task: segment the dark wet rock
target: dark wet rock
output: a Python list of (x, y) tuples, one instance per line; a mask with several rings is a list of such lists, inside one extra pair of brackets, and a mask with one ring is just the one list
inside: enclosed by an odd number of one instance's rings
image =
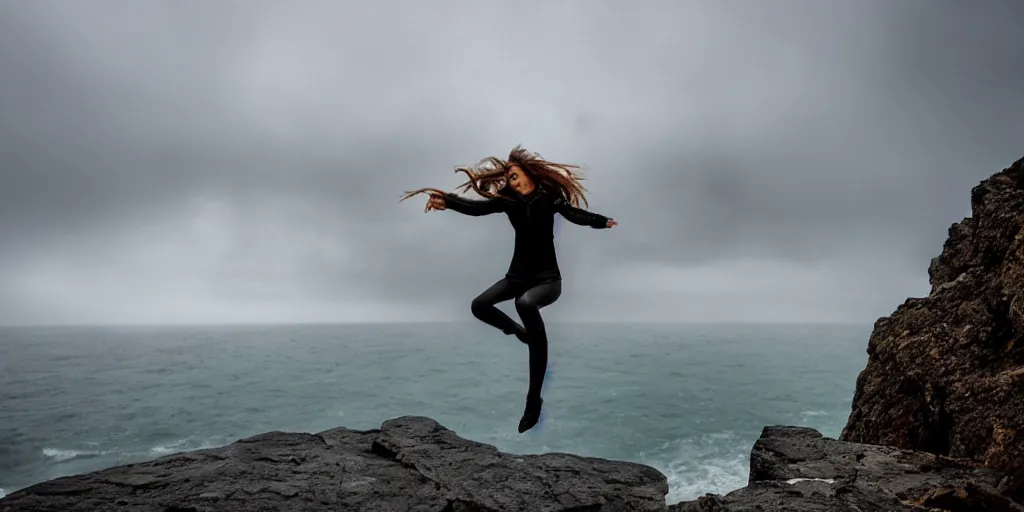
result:
[(667, 486), (666, 477), (649, 466), (555, 453), (524, 456), (505, 454), (490, 446), (461, 438), (429, 418), (405, 417), (385, 422), (379, 431), (362, 432), (339, 428), (316, 434), (271, 432), (244, 439), (224, 447), (177, 454), (150, 461), (41, 483), (14, 493), (0, 501), (0, 511), (60, 511), (129, 510), (135, 512), (206, 511), (315, 511), (320, 510), (449, 512), (464, 511), (664, 511)]
[(922, 511), (927, 510), (1024, 512), (1024, 508), (1000, 493), (1000, 484), (1004, 474), (998, 471), (928, 453), (881, 446), (852, 443), (826, 438), (813, 429), (797, 427), (766, 427), (751, 453), (751, 468), (748, 486), (722, 496), (709, 495), (670, 507), (675, 512), (749, 512), (757, 511), (840, 512)]
[(1014, 471), (1024, 466), (1024, 319), (1024, 159), (975, 186), (971, 193), (972, 216), (952, 226), (940, 256), (934, 259), (928, 271), (932, 287), (929, 297), (909, 299), (890, 316), (877, 321), (869, 340), (867, 366), (858, 377), (851, 415), (841, 437), (849, 441), (888, 445), (977, 460), (992, 468)]
[(666, 507), (666, 477), (648, 466), (554, 453), (524, 456), (505, 454), (488, 445), (466, 440), (428, 418), (407, 417), (386, 421), (379, 430), (362, 432), (339, 428), (313, 435), (273, 432), (245, 439), (225, 447), (177, 454), (152, 461), (37, 484), (0, 500), (0, 511), (114, 510), (149, 511), (307, 511), (330, 510), (445, 512), (468, 511), (643, 511), (735, 512), (784, 510), (796, 512), (861, 512), (918, 510), (1024, 512), (1010, 497), (1021, 489), (1019, 477), (934, 454), (827, 439), (815, 430), (801, 427), (766, 427), (752, 449), (748, 486), (724, 495), (705, 495), (696, 500)]

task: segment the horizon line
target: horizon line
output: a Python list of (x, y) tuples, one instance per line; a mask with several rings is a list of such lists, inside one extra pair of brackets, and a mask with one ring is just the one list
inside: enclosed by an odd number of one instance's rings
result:
[[(103, 328), (126, 327), (275, 327), (298, 326), (345, 326), (398, 325), (449, 324), (476, 324), (481, 322), (473, 320), (460, 320), (372, 321), (362, 320), (360, 321), (288, 321), (192, 322), (178, 322), (166, 323), (150, 322), (128, 323), (37, 323), (15, 324), (0, 323), (0, 328)], [(760, 320), (718, 321), (691, 320), (545, 320), (546, 325), (570, 325), (591, 324), (602, 325), (627, 324), (658, 325), (823, 325), (870, 326), (875, 322), (859, 321), (842, 321), (834, 320), (804, 321), (786, 320), (782, 321)]]

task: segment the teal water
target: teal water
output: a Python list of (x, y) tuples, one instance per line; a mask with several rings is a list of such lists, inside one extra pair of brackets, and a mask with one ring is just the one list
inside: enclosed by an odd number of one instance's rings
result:
[(539, 427), (521, 436), (516, 431), (527, 384), (527, 347), (481, 324), (447, 324), (0, 328), (0, 494), (49, 479), (162, 456), (174, 452), (221, 445), (268, 430), (315, 432), (339, 426), (360, 429), (377, 428), (383, 420), (404, 415), (426, 415), (465, 437), (515, 453), (563, 452), (646, 463), (664, 472), (670, 481), (670, 503), (712, 492), (723, 493), (746, 484), (750, 449), (765, 424), (812, 426), (831, 438), (839, 435), (847, 417), (857, 374), (864, 366), (870, 325), (766, 325), (550, 324), (550, 373), (545, 387), (545, 414)]

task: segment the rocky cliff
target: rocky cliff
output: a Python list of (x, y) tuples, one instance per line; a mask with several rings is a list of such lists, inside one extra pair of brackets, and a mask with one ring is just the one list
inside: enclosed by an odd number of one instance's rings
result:
[(826, 439), (812, 429), (796, 427), (766, 427), (752, 449), (749, 485), (725, 496), (707, 495), (695, 501), (666, 506), (665, 497), (668, 490), (665, 476), (653, 468), (637, 464), (555, 453), (521, 456), (502, 453), (491, 446), (466, 440), (428, 418), (404, 417), (385, 422), (379, 430), (360, 431), (338, 428), (316, 434), (272, 432), (241, 440), (225, 447), (176, 454), (147, 462), (49, 481), (18, 491), (0, 501), (2, 512), (113, 511), (151, 512), (276, 511), (429, 512), (575, 512), (632, 511), (715, 512), (791, 511), (795, 512), (968, 511), (1024, 512), (1024, 508), (1007, 498), (1017, 483), (998, 471), (926, 453)]
[(906, 300), (891, 316), (877, 320), (868, 345), (869, 362), (858, 378), (851, 412), (842, 440), (888, 445), (975, 460), (997, 469), (1016, 470), (1024, 466), (1024, 338), (1024, 255), (1024, 158), (976, 186), (971, 193), (972, 216), (952, 226), (940, 256), (933, 260), (929, 269), (931, 292), (927, 297)]
[(709, 495), (670, 507), (673, 512), (751, 512), (780, 511), (803, 512), (900, 512), (904, 511), (997, 512), (1024, 512), (1024, 507), (1010, 499), (1019, 482), (1001, 471), (918, 451), (846, 442), (825, 438), (812, 429), (796, 427), (767, 427), (753, 447), (748, 486), (723, 496)]

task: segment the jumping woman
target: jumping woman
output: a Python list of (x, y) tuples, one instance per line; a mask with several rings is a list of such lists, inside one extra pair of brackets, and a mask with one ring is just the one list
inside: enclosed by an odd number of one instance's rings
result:
[[(615, 220), (579, 208), (580, 202), (589, 207), (579, 178), (575, 171), (579, 166), (549, 162), (517, 145), (506, 160), (490, 157), (483, 159), (475, 167), (459, 167), (455, 170), (466, 174), (470, 179), (459, 187), (465, 192), (471, 188), (485, 199), (473, 200), (437, 189), (427, 188), (406, 193), (402, 201), (420, 193), (430, 194), (424, 211), (451, 209), (465, 215), (478, 216), (505, 212), (515, 232), (515, 245), (511, 263), (505, 276), (473, 300), (470, 308), (475, 317), (509, 335), (514, 335), (529, 347), (530, 381), (524, 413), (518, 427), (520, 433), (526, 432), (538, 423), (542, 405), (541, 391), (547, 367), (548, 349), (546, 332), (540, 309), (553, 303), (561, 295), (561, 278), (554, 247), (553, 226), (555, 212), (574, 224), (596, 228), (609, 228), (617, 224)], [(521, 326), (497, 308), (495, 304), (515, 298), (515, 307), (522, 321)]]

